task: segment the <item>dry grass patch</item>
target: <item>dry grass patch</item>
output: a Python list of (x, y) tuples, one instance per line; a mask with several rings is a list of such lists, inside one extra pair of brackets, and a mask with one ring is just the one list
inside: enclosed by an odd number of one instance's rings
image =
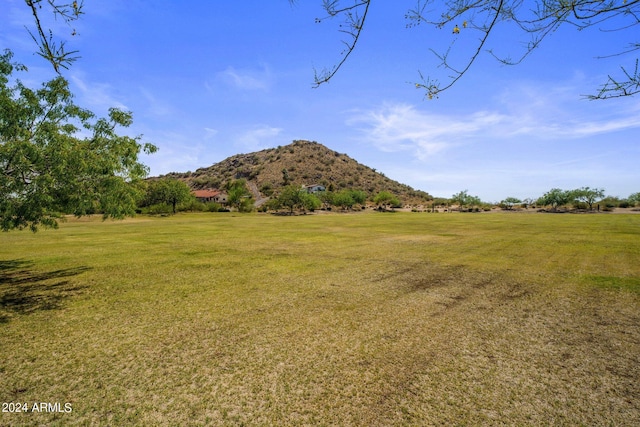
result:
[[(191, 215), (110, 223), (70, 221), (55, 232), (2, 234), (0, 282), (0, 401), (71, 401), (71, 414), (2, 414), (0, 425), (441, 425), (552, 425), (640, 425), (640, 294), (637, 290), (640, 217), (614, 216), (372, 214), (298, 217)], [(35, 303), (20, 311), (11, 303), (21, 291), (36, 301), (56, 301), (50, 305)]]

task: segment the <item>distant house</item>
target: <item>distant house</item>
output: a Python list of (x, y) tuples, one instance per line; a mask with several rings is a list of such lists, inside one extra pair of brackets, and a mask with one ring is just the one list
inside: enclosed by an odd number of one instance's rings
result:
[(322, 185), (316, 184), (312, 184), (314, 185), (309, 185), (304, 187), (305, 190), (309, 193), (313, 193), (326, 191), (326, 187)]
[(196, 198), (199, 201), (203, 203), (212, 202), (223, 204), (227, 203), (227, 194), (223, 192), (216, 190), (195, 190), (191, 192)]

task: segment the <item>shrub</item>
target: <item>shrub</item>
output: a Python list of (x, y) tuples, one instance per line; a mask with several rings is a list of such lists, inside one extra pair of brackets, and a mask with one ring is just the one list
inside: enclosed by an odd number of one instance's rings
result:
[(270, 183), (266, 183), (262, 185), (260, 189), (260, 192), (266, 196), (269, 197), (273, 195), (274, 191)]
[(188, 201), (179, 205), (177, 209), (178, 211), (182, 211), (201, 212), (206, 210), (206, 205), (203, 203), (195, 199), (192, 199)]
[(205, 205), (206, 212), (220, 212), (223, 208), (221, 204), (214, 202), (210, 202)]
[(168, 204), (164, 203), (158, 203), (160, 204), (156, 204), (149, 206), (145, 209), (143, 209), (143, 213), (146, 209), (146, 213), (150, 214), (151, 215), (168, 214), (172, 213), (172, 208), (173, 207)]

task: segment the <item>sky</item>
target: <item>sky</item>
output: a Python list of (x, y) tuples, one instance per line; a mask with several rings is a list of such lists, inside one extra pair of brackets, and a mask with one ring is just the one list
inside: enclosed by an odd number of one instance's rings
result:
[[(431, 49), (442, 52), (454, 41), (453, 60), (469, 55), (479, 34), (463, 27), (458, 35), (449, 28), (436, 29), (423, 25), (408, 29), (405, 14), (417, 1), (373, 1), (358, 46), (330, 83), (313, 88), (314, 69), (330, 68), (340, 60), (343, 47), (339, 19), (315, 23), (315, 18), (324, 16), (321, 0), (300, 0), (293, 5), (287, 0), (230, 2), (182, 0), (86, 0), (82, 18), (73, 25), (77, 34), (58, 20), (45, 22), (81, 56), (63, 75), (69, 81), (77, 103), (103, 117), (112, 106), (133, 112), (134, 124), (122, 132), (159, 146), (159, 152), (142, 158), (152, 176), (207, 167), (233, 155), (286, 145), (297, 139), (312, 140), (347, 155), (397, 181), (441, 198), (465, 190), (487, 202), (497, 202), (507, 197), (536, 198), (553, 188), (572, 189), (586, 186), (605, 189), (607, 195), (625, 197), (640, 190), (640, 96), (590, 102), (583, 95), (594, 94), (610, 73), (619, 75), (621, 66), (633, 67), (636, 55), (615, 55), (637, 40), (636, 28), (619, 31), (620, 22), (610, 22), (581, 32), (572, 27), (560, 28), (521, 64), (507, 67), (485, 53), (453, 87), (431, 101), (415, 85), (421, 74), (445, 81), (446, 73)], [(36, 46), (24, 26), (33, 26), (33, 19), (23, 0), (0, 0), (0, 49), (9, 48), (29, 70), (18, 77), (33, 87), (55, 76), (50, 65), (35, 54)], [(516, 57), (529, 38), (507, 26), (491, 35), (488, 46), (500, 55)]]

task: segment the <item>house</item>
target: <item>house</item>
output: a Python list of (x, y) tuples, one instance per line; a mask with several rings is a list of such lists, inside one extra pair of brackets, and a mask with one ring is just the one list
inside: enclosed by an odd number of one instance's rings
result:
[(214, 202), (224, 204), (227, 202), (227, 194), (223, 192), (216, 190), (195, 190), (191, 192), (196, 198), (200, 202), (205, 203), (210, 202)]
[(313, 193), (322, 192), (326, 191), (326, 187), (322, 185), (317, 184), (313, 184), (313, 185), (304, 186), (304, 189), (309, 193)]

